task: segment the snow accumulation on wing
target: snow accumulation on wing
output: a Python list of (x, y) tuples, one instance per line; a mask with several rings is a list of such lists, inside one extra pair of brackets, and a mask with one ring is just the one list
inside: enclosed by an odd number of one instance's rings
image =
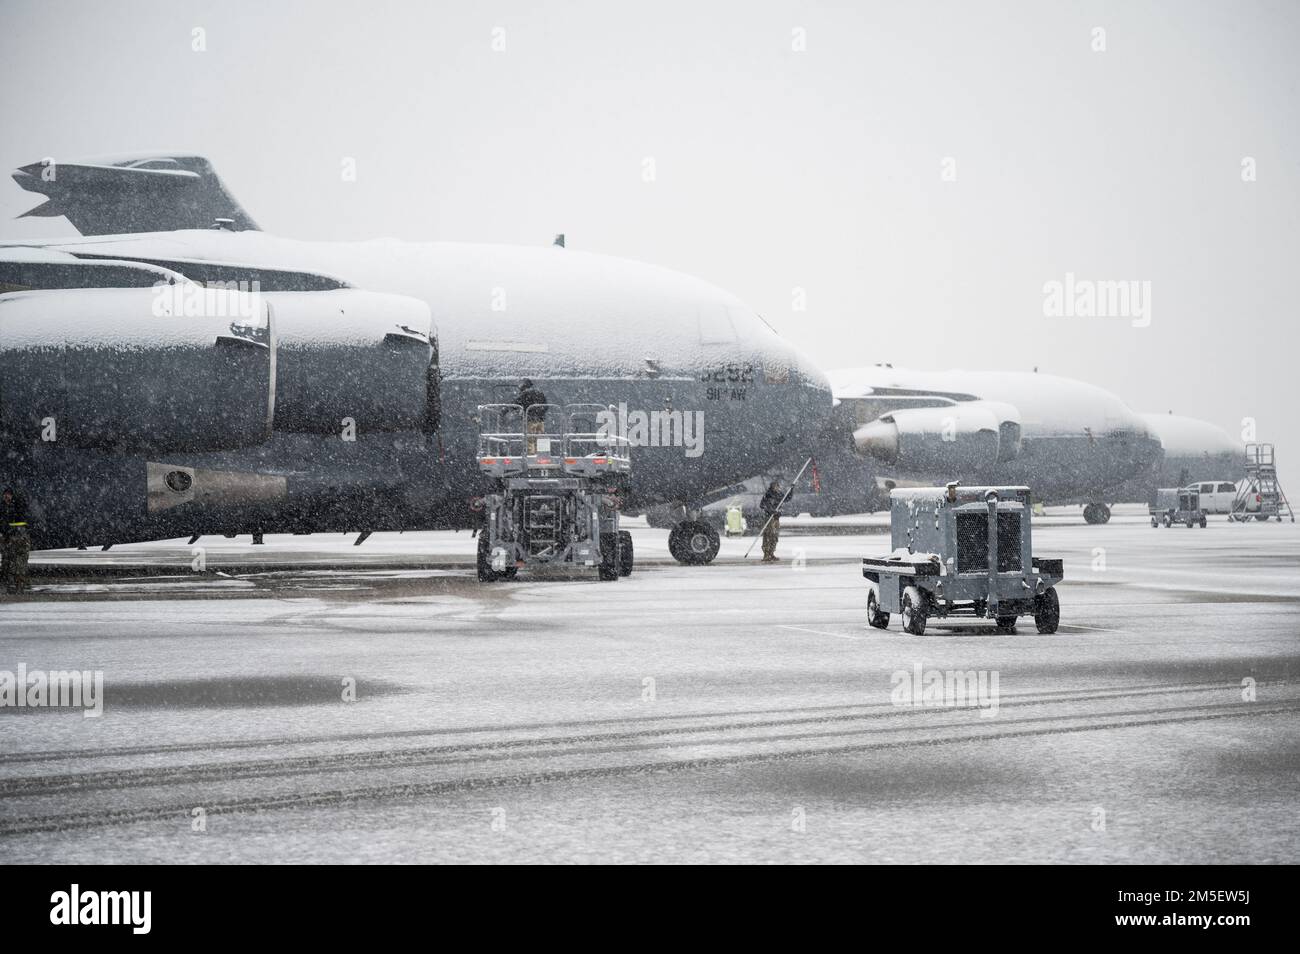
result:
[(44, 247), (17, 245), (0, 246), (0, 262), (45, 263), (55, 263), (60, 264), (75, 263), (80, 260), (70, 253)]

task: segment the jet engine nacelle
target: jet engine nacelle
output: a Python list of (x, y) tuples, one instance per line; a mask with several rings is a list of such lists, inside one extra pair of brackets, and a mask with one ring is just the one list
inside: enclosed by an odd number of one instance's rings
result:
[(858, 451), (884, 463), (915, 470), (955, 471), (964, 468), (987, 468), (1015, 458), (1020, 453), (1020, 425), (1018, 412), (1013, 406), (997, 402), (980, 401), (956, 403), (937, 407), (904, 409), (885, 414), (855, 431), (854, 442)]
[(432, 318), (427, 303), (410, 297), (351, 289), (323, 291), (265, 293), (271, 311), (277, 345), (275, 430), (302, 433), (337, 434), (351, 427), (358, 431), (434, 430), (437, 425), (437, 366)]
[(259, 444), (269, 438), (274, 402), (274, 343), (267, 311), (257, 296), (178, 282), (151, 287), (25, 291), (0, 296), (0, 440), (10, 444), (162, 451), (234, 449)]

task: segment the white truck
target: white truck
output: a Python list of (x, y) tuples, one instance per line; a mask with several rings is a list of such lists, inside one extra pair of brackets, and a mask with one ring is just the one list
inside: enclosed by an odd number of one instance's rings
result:
[[(1238, 495), (1238, 485), (1230, 481), (1202, 481), (1182, 489), (1199, 491), (1200, 511), (1209, 514), (1231, 514), (1234, 510), (1234, 504)], [(1258, 501), (1254, 501), (1254, 507), (1248, 502), (1247, 510), (1258, 510)]]
[(1196, 509), (1202, 514), (1213, 515), (1227, 515), (1236, 520), (1245, 520), (1254, 515), (1257, 519), (1267, 519), (1261, 515), (1261, 497), (1256, 488), (1247, 480), (1236, 482), (1217, 480), (1213, 481), (1200, 481), (1177, 489), (1174, 494), (1195, 494), (1199, 499)]

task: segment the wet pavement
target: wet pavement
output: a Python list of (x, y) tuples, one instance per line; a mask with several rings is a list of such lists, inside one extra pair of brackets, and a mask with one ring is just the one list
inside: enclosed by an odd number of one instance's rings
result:
[(481, 586), (474, 577), (469, 534), (378, 534), (354, 548), (350, 536), (199, 540), (202, 559), (186, 541), (38, 555), (32, 596), (0, 601), (0, 669), (103, 671), (103, 715), (86, 719), (79, 708), (0, 707), (0, 861), (464, 861), (1297, 862), (1300, 840), (1300, 533), (1292, 523), (1153, 529), (1135, 507), (1096, 527), (1063, 510), (1035, 522), (1037, 555), (1065, 558), (1061, 632), (1042, 636), (1027, 619), (1015, 635), (995, 635), (985, 623), (931, 624), (924, 637), (867, 628), (859, 557), (889, 550), (883, 517), (847, 522), (793, 521), (774, 566), (741, 557), (753, 538), (727, 539), (714, 566), (681, 568), (666, 557), (666, 532), (636, 527), (637, 572), (609, 584), (583, 572)]

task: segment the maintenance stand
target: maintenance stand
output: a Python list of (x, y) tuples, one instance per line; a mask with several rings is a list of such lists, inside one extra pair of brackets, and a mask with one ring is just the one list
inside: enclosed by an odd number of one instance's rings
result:
[(632, 468), (628, 440), (600, 426), (606, 407), (590, 404), (542, 405), (529, 411), (544, 423), (527, 426), (524, 408), (516, 404), (479, 405), (480, 430), (478, 452), (479, 469), (494, 480), (493, 490), (482, 498), (484, 522), (479, 534), (477, 557), (478, 579), (485, 582), (514, 578), (521, 567), (563, 566), (596, 568), (599, 580), (611, 581), (630, 574), (634, 565), (631, 534), (619, 529), (619, 511)]

